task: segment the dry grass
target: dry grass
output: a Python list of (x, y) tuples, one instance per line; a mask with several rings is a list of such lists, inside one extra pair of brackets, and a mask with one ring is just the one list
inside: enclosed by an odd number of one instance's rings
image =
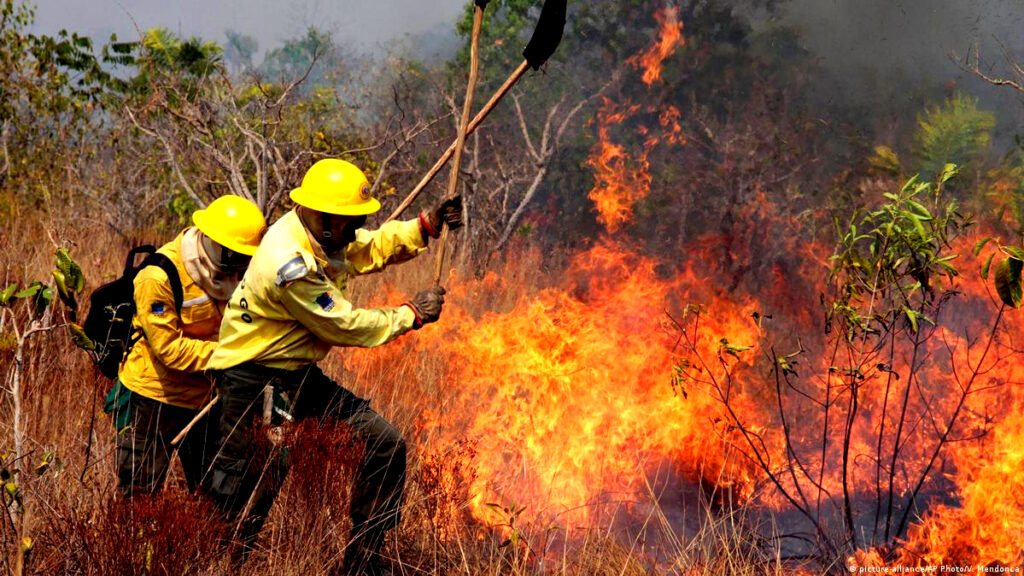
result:
[[(20, 475), (27, 511), (27, 533), (36, 541), (29, 556), (28, 573), (41, 575), (230, 574), (270, 576), (321, 574), (338, 565), (347, 540), (349, 476), (354, 449), (344, 429), (303, 427), (294, 438), (291, 471), (262, 534), (257, 552), (241, 572), (230, 571), (224, 540), (231, 528), (223, 525), (207, 503), (185, 493), (179, 472), (173, 470), (166, 490), (155, 498), (123, 502), (114, 496), (113, 427), (100, 408), (107, 383), (97, 376), (84, 354), (74, 349), (63, 332), (39, 338), (31, 346), (25, 397), (31, 463), (50, 450), (59, 462), (42, 476)], [(543, 527), (517, 526), (518, 537), (511, 543), (507, 531), (479, 525), (466, 512), (473, 448), (471, 442), (443, 445), (421, 424), (424, 411), (448, 409), (444, 358), (401, 340), (380, 361), (346, 364), (352, 352), (336, 351), (325, 364), (325, 370), (373, 401), (375, 407), (403, 431), (411, 446), (410, 473), (402, 522), (385, 547), (400, 573), (439, 575), (553, 574), (622, 576), (655, 573), (699, 575), (770, 575), (793, 573), (796, 567), (781, 560), (780, 551), (762, 536), (769, 530), (743, 509), (725, 510), (701, 500), (688, 513), (685, 532), (656, 503), (648, 508), (640, 529), (631, 535), (614, 524), (553, 531)], [(7, 281), (48, 277), (54, 245), (46, 237), (71, 243), (93, 287), (116, 274), (129, 243), (92, 222), (56, 217), (32, 218), (23, 213), (0, 236), (7, 249), (0, 256), (0, 264)], [(352, 295), (357, 302), (395, 302), (430, 283), (432, 258), (423, 258), (391, 272), (356, 281)], [(505, 284), (529, 292), (552, 280), (539, 273), (541, 256), (525, 249), (509, 265)], [(479, 306), (470, 313), (509, 309), (517, 293), (494, 291), (470, 295)], [(9, 403), (5, 393), (0, 409), (0, 454), (11, 448)], [(7, 572), (14, 545), (8, 523), (0, 523), (0, 542), (5, 547), (0, 570)], [(5, 378), (10, 369), (11, 350), (0, 349)]]

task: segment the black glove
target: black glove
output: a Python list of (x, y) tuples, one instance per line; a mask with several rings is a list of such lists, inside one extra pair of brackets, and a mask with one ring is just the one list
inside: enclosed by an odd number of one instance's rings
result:
[(461, 194), (441, 202), (431, 210), (420, 215), (420, 221), (423, 229), (430, 237), (435, 238), (439, 236), (443, 224), (447, 223), (450, 230), (455, 230), (459, 228), (463, 225), (463, 206)]
[(415, 328), (419, 328), (426, 324), (437, 321), (441, 313), (444, 300), (445, 289), (439, 286), (419, 292), (412, 300), (404, 304), (412, 309), (416, 317)]

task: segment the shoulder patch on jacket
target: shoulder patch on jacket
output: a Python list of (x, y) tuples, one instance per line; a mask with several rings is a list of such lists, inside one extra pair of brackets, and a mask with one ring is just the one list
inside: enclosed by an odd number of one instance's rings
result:
[(325, 292), (316, 298), (315, 301), (324, 311), (329, 312), (334, 308), (335, 304), (333, 299), (330, 294)]
[(302, 278), (308, 275), (309, 271), (301, 255), (296, 257), (284, 264), (277, 272), (276, 285), (280, 287), (294, 281)]

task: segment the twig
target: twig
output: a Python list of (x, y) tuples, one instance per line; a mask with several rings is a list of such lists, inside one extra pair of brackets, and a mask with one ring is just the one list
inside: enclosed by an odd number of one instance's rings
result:
[[(980, 50), (976, 44), (973, 51), (974, 55), (973, 62), (968, 65), (957, 62), (958, 66), (970, 72), (987, 83), (997, 86), (1008, 86), (1024, 95), (1024, 84), (1017, 81), (1001, 78), (991, 77), (981, 70), (980, 65)], [(1011, 68), (1015, 73), (1024, 78), (1024, 69), (1007, 54), (1007, 59), (1010, 63)]]
[[(888, 473), (888, 499), (886, 517), (886, 528), (884, 534), (884, 540), (889, 541), (894, 502), (894, 483), (897, 461), (900, 451), (900, 444), (903, 427), (905, 423), (911, 386), (913, 381), (916, 377), (917, 356), (921, 348), (920, 331), (914, 333), (914, 337), (911, 358), (909, 364), (906, 389), (902, 403), (893, 445), (893, 451)], [(918, 310), (919, 313), (923, 313), (924, 302), (922, 302)]]
[(85, 450), (84, 464), (79, 479), (81, 483), (84, 483), (84, 478), (89, 467), (89, 461), (91, 453), (92, 442), (95, 429), (95, 425), (97, 389), (99, 385), (100, 377), (99, 372), (94, 366), (92, 370), (94, 383), (92, 391), (92, 398), (90, 412), (90, 421), (88, 435)]
[(134, 126), (142, 132), (160, 141), (166, 151), (168, 160), (179, 182), (193, 201), (198, 206), (205, 206), (206, 204), (196, 193), (183, 174), (177, 161), (172, 147), (165, 137), (157, 132), (143, 127), (137, 120), (129, 107), (125, 105), (124, 109)]
[(507, 222), (499, 239), (495, 245), (494, 251), (500, 250), (510, 238), (527, 206), (533, 198), (547, 173), (550, 160), (557, 151), (565, 131), (575, 117), (587, 103), (603, 93), (616, 80), (613, 79), (589, 96), (580, 100), (566, 115), (554, 130), (554, 137), (552, 133), (555, 115), (566, 98), (565, 94), (548, 112), (542, 134), (539, 150), (534, 147), (517, 94), (512, 94), (516, 112), (524, 140), (531, 155), (536, 161), (537, 170), (521, 201)]
[(905, 508), (894, 536), (898, 537), (902, 535), (911, 511), (914, 507), (918, 493), (927, 479), (934, 464), (946, 443), (949, 436), (958, 420), (958, 418), (973, 384), (978, 377), (980, 368), (992, 347), (998, 328), (1003, 316), (1006, 307), (1003, 303), (999, 309), (991, 330), (982, 355), (977, 364), (972, 370), (971, 376), (967, 383), (964, 387), (965, 391), (961, 396), (948, 422), (946, 429), (940, 437), (926, 467), (919, 477)]
[(444, 118), (442, 117), (421, 125), (417, 124), (412, 130), (403, 134), (403, 138), (401, 142), (396, 144), (392, 152), (381, 161), (379, 165), (378, 174), (371, 187), (371, 193), (376, 193), (384, 179), (386, 173), (386, 169), (389, 164), (401, 151), (405, 146), (411, 142), (421, 134), (432, 128), (436, 124)]
[(2, 126), (0, 129), (0, 150), (2, 150), (4, 160), (2, 168), (0, 168), (0, 176), (3, 176), (9, 172), (10, 168), (10, 162), (8, 145), (9, 127), (9, 120), (5, 119)]
[(730, 419), (749, 447), (760, 468), (783, 497), (812, 524), (817, 535), (830, 552), (836, 552), (837, 548), (819, 521), (804, 507), (796, 500), (784, 486), (752, 439), (753, 432), (744, 426), (729, 400), (727, 392), (723, 391), (720, 383), (703, 357), (697, 349), (696, 344), (699, 316), (697, 316), (692, 333), (686, 341), (689, 348), (696, 356), (708, 378), (712, 387), (717, 394)]

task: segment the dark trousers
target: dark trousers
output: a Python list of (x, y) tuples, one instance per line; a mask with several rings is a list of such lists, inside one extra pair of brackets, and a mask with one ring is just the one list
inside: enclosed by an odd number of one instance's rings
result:
[(406, 470), (406, 445), (397, 429), (369, 407), (369, 402), (355, 395), (329, 378), (315, 365), (300, 370), (283, 371), (250, 363), (215, 373), (215, 380), (221, 400), (219, 426), (222, 444), (213, 464), (211, 493), (220, 507), (233, 519), (249, 506), (240, 534), (246, 547), (252, 544), (283, 482), (286, 468), (267, 475), (267, 464), (253, 461), (255, 424), (263, 415), (263, 389), (270, 384), (277, 393), (286, 392), (291, 402), (291, 413), (296, 420), (312, 417), (346, 422), (365, 447), (360, 469), (356, 471), (350, 513), (353, 524), (353, 544), (373, 548), (379, 547), (385, 532), (398, 523)]
[[(115, 422), (122, 425), (116, 436), (116, 459), (119, 489), (127, 498), (139, 493), (153, 494), (163, 486), (175, 448), (169, 443), (194, 418), (198, 411), (159, 402), (128, 390), (118, 382), (112, 392), (116, 406), (110, 410)], [(189, 490), (193, 491), (202, 484), (216, 448), (215, 430), (216, 422), (205, 415), (187, 434), (178, 447), (178, 453)]]

